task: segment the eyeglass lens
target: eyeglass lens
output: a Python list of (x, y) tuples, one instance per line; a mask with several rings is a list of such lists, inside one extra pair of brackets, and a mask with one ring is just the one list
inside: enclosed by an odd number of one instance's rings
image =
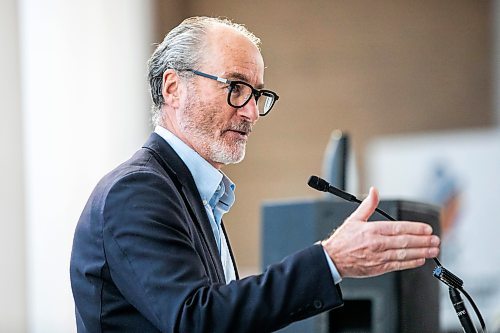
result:
[(274, 96), (266, 93), (263, 93), (258, 100), (257, 105), (259, 112), (260, 115), (264, 115), (268, 113), (272, 107), (274, 102)]
[[(253, 95), (253, 92), (251, 87), (244, 84), (236, 83), (232, 88), (229, 93), (229, 100), (232, 105), (236, 107), (240, 107), (246, 103)], [(274, 96), (266, 92), (263, 92), (258, 100), (257, 105), (260, 115), (264, 115), (268, 113), (272, 107), (274, 102)]]

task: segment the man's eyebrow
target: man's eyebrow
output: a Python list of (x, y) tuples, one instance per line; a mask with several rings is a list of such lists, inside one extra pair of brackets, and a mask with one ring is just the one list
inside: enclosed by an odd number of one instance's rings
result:
[[(230, 72), (226, 74), (225, 75), (224, 77), (230, 80), (238, 80), (243, 81), (247, 83), (249, 83), (249, 78), (245, 75), (241, 73), (235, 72)], [(260, 89), (264, 88), (264, 84), (259, 84), (255, 86), (256, 89)]]

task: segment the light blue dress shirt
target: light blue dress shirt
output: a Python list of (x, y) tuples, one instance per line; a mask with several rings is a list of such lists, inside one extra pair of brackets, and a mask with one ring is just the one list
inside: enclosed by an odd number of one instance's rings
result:
[[(197, 187), (208, 215), (212, 230), (215, 237), (221, 258), (227, 283), (235, 279), (234, 267), (229, 252), (225, 236), (221, 229), (221, 224), (222, 216), (229, 211), (235, 200), (234, 189), (235, 191), (235, 185), (230, 179), (217, 169), (181, 140), (168, 130), (160, 126), (156, 126), (155, 131), (160, 136), (168, 143), (184, 162), (190, 171)], [(335, 284), (340, 283), (341, 277), (332, 260), (324, 250), (332, 275)]]

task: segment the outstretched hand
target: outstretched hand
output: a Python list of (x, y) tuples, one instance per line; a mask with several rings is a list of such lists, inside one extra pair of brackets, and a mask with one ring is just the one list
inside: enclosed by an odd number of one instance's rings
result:
[(331, 258), (342, 277), (363, 277), (374, 276), (393, 271), (413, 268), (423, 265), (426, 258), (438, 257), (440, 240), (437, 236), (432, 235), (432, 227), (425, 223), (404, 221), (386, 221), (366, 222), (373, 213), (379, 202), (378, 192), (372, 187), (368, 195), (359, 206), (329, 238), (321, 242), (323, 247)]

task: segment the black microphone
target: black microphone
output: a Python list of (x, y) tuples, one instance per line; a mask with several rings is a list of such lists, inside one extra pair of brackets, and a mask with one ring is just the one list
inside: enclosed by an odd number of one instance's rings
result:
[[(328, 192), (334, 195), (351, 202), (361, 203), (361, 201), (351, 194), (341, 190), (333, 186), (325, 180), (319, 177), (315, 176), (311, 176), (309, 179), (308, 184), (311, 187), (319, 191)], [(396, 221), (396, 219), (386, 213), (378, 208), (374, 210), (379, 213), (388, 219), (392, 221)]]
[(449, 287), (449, 295), (460, 322), (465, 333), (477, 333), (477, 332), (467, 311), (464, 303), (460, 295), (460, 292), (455, 288)]
[(328, 192), (346, 200), (354, 202), (361, 203), (362, 202), (355, 197), (355, 196), (345, 192), (333, 186), (325, 180), (316, 176), (311, 176), (308, 182), (308, 185), (313, 188), (319, 191), (326, 192)]

